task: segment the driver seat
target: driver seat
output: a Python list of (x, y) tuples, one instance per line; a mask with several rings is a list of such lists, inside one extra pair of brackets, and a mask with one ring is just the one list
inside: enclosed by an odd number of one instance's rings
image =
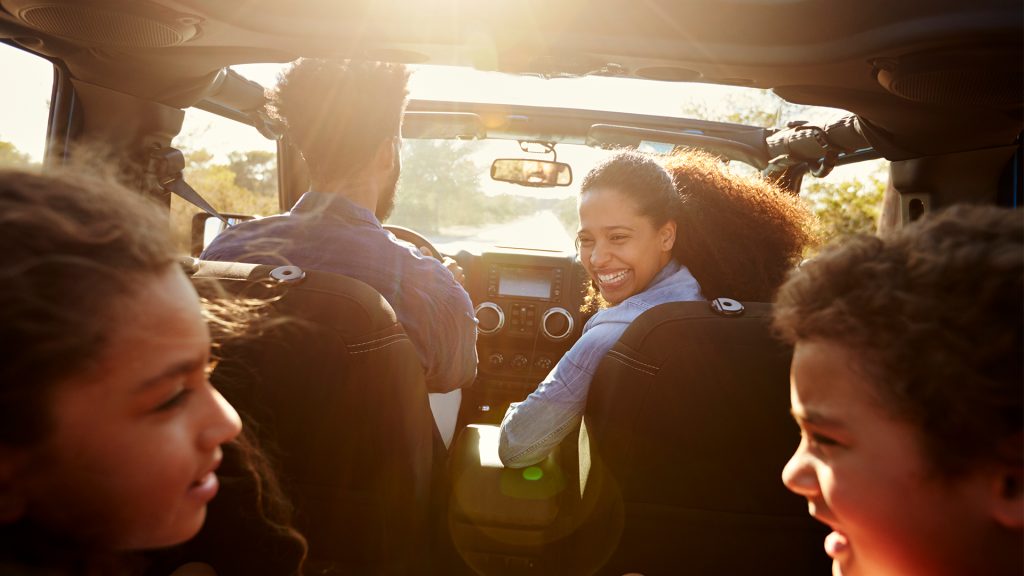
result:
[(296, 526), (308, 539), (310, 573), (410, 574), (419, 571), (430, 539), (429, 516), (436, 480), (443, 469), (445, 450), (431, 414), (420, 359), (384, 297), (366, 284), (347, 277), (295, 267), (206, 261), (198, 262), (192, 279), (201, 293), (208, 297), (223, 291), (240, 298), (254, 298), (271, 301), (271, 312), (258, 335), (228, 342), (216, 354), (222, 358), (210, 380), (236, 408), (267, 451), (294, 506)]

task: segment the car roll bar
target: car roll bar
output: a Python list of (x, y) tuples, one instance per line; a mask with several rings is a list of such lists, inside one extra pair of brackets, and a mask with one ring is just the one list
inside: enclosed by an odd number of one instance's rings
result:
[(780, 173), (793, 166), (804, 164), (815, 177), (821, 178), (827, 176), (835, 166), (876, 154), (864, 134), (860, 119), (854, 115), (849, 115), (822, 126), (810, 125), (803, 121), (791, 122), (788, 127), (780, 130), (762, 130), (765, 139), (761, 145), (686, 131), (662, 130), (621, 125), (595, 124), (590, 128), (586, 143), (591, 146), (606, 147), (638, 147), (643, 140), (701, 149), (729, 160), (738, 160), (760, 169), (766, 174)]
[(739, 160), (763, 170), (768, 164), (768, 156), (766, 150), (760, 149), (747, 143), (691, 132), (665, 130), (606, 124), (593, 124), (589, 130), (586, 141), (587, 145), (597, 147), (637, 147), (644, 141), (648, 141), (697, 148), (731, 160)]
[(859, 118), (854, 115), (849, 115), (821, 127), (808, 124), (802, 121), (793, 122), (786, 128), (770, 134), (766, 139), (767, 152), (770, 159), (765, 169), (766, 173), (780, 172), (791, 166), (799, 164), (806, 164), (811, 174), (819, 179), (827, 176), (835, 166), (842, 164), (844, 159), (854, 156), (860, 156), (873, 150), (871, 145), (864, 135)]

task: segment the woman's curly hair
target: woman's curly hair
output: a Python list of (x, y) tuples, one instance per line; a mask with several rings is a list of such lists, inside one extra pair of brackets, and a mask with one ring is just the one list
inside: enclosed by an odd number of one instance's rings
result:
[(801, 267), (780, 289), (773, 324), (788, 342), (819, 340), (836, 344), (856, 353), (865, 376), (872, 382), (885, 410), (917, 427), (927, 456), (938, 474), (951, 478), (980, 462), (1003, 462), (1020, 467), (1024, 458), (1024, 388), (1024, 211), (964, 205), (925, 218), (885, 238), (858, 236), (833, 246)]
[(674, 217), (677, 223), (677, 238), (673, 250), (675, 258), (686, 266), (698, 281), (705, 298), (730, 297), (738, 300), (769, 302), (790, 271), (800, 262), (805, 249), (817, 243), (815, 218), (799, 198), (762, 179), (739, 176), (728, 172), (718, 157), (699, 151), (682, 151), (666, 157), (664, 164), (672, 178), (679, 201)]

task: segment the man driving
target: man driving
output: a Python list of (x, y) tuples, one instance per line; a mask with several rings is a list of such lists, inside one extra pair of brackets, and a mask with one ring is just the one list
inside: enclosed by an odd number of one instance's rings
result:
[(381, 224), (393, 210), (400, 169), (401, 123), (407, 97), (408, 74), (403, 65), (376, 62), (300, 59), (284, 72), (272, 98), (271, 109), (287, 126), (288, 134), (306, 161), (312, 186), (286, 214), (242, 223), (221, 233), (202, 254), (202, 259), (296, 266), (344, 275), (363, 281), (381, 293), (392, 306), (421, 358), (429, 392), (447, 392), (471, 384), (476, 375), (476, 322), (470, 298), (459, 282), (463, 271), (451, 260), (446, 266), (385, 230)]

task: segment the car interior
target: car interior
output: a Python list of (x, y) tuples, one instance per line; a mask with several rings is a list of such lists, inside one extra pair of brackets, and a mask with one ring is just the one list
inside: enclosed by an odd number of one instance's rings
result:
[[(358, 280), (300, 267), (199, 261), (201, 249), (223, 227), (256, 215), (203, 203), (208, 191), (190, 178), (180, 146), (186, 110), (201, 110), (253, 131), (270, 144), (276, 172), (276, 209), (286, 212), (309, 187), (307, 171), (282, 122), (267, 113), (267, 87), (235, 69), (257, 63), (282, 65), (300, 57), (353, 58), (449, 67), (546, 83), (600, 78), (630, 91), (631, 111), (598, 108), (585, 99), (546, 102), (544, 94), (498, 102), (469, 98), (411, 98), (402, 125), (405, 147), (448, 141), (487, 159), (481, 179), (542, 194), (580, 181), (589, 168), (579, 154), (602, 156), (622, 147), (660, 152), (697, 147), (793, 193), (842, 167), (878, 159), (888, 161), (877, 232), (895, 229), (928, 213), (961, 201), (1019, 207), (1024, 177), (1024, 4), (1006, 0), (902, 2), (815, 0), (558, 1), (258, 0), (0, 0), (0, 43), (44, 60), (54, 68), (42, 168), (61, 166), (75, 150), (94, 149), (114, 159), (136, 188), (168, 207), (184, 198), (192, 215), (188, 269), (201, 293), (216, 284), (237, 297), (271, 299), (276, 313), (301, 320), (225, 349), (212, 380), (253, 423), (274, 457), (310, 549), (311, 568), (373, 574), (642, 574), (828, 573), (830, 562), (820, 548), (825, 529), (807, 516), (805, 501), (785, 490), (778, 476), (800, 437), (789, 413), (788, 350), (769, 332), (770, 303), (730, 300), (657, 306), (632, 324), (595, 374), (583, 425), (542, 463), (522, 470), (505, 468), (497, 455), (497, 427), (509, 403), (523, 401), (579, 337), (591, 312), (582, 311), (589, 279), (571, 245), (511, 244), (481, 236), (462, 243), (395, 221), (386, 227), (398, 238), (459, 262), (478, 322), (478, 376), (442, 418), (439, 397), (428, 396), (418, 358), (387, 300)], [(766, 126), (665, 114), (646, 102), (652, 86), (716, 85), (771, 92), (789, 104), (839, 109), (828, 120)], [(6, 91), (19, 91), (19, 79), (4, 71)]]

